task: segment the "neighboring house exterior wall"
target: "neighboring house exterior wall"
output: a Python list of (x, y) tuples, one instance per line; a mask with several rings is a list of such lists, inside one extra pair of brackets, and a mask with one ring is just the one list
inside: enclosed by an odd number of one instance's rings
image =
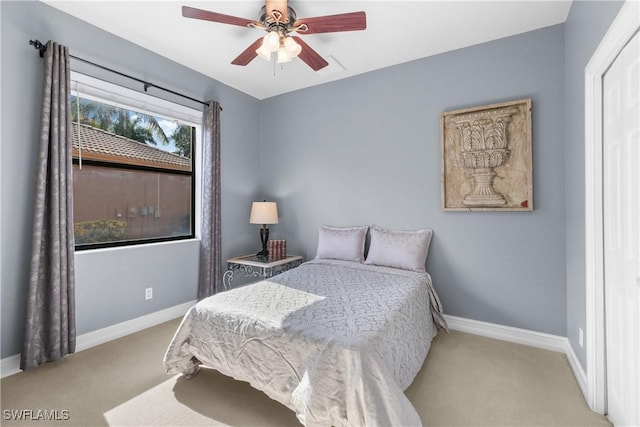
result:
[(76, 226), (76, 244), (91, 243), (83, 240), (82, 223), (98, 220), (112, 220), (125, 224), (126, 234), (120, 240), (130, 240), (190, 234), (191, 228), (190, 218), (191, 204), (191, 176), (172, 173), (157, 172), (129, 169), (117, 169), (84, 164), (81, 170), (77, 164), (73, 166), (74, 194), (74, 222)]
[(165, 151), (157, 147), (124, 137), (87, 125), (81, 125), (72, 122), (75, 240), (77, 245), (115, 241), (191, 235), (192, 189), (192, 159)]

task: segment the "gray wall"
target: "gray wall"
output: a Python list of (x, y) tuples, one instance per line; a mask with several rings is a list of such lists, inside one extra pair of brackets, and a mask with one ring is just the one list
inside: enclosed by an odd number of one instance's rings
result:
[[(447, 314), (564, 336), (566, 332), (565, 239), (565, 214), (564, 27), (555, 26), (423, 59), (265, 100), (260, 103), (261, 129), (279, 129), (278, 134), (261, 133), (261, 166), (263, 191), (280, 203), (281, 219), (274, 234), (287, 239), (289, 249), (309, 257), (315, 256), (318, 225), (377, 225), (394, 229), (434, 228), (434, 235), (427, 264)], [(440, 113), (444, 111), (528, 97), (532, 99), (534, 184), (534, 212), (444, 212), (440, 210)]]
[[(70, 47), (72, 54), (88, 59), (202, 100), (217, 99), (223, 107), (221, 133), (222, 143), (223, 257), (236, 255), (254, 247), (257, 238), (247, 224), (250, 203), (258, 194), (258, 159), (245, 153), (258, 151), (258, 100), (63, 13), (40, 2), (11, 2), (1, 1), (1, 105), (1, 297), (1, 358), (20, 353), (23, 327), (31, 245), (32, 195), (34, 190), (42, 79), (42, 60), (28, 43), (29, 39), (54, 40)], [(80, 334), (108, 326), (185, 302), (196, 298), (198, 246), (194, 241), (169, 244), (80, 253), (76, 254), (77, 327)], [(144, 301), (144, 287), (154, 286), (154, 299)], [(84, 72), (100, 77), (95, 69), (85, 67)]]
[(584, 118), (585, 111), (584, 98), (584, 69), (624, 2), (617, 1), (603, 1), (599, 2), (583, 1), (574, 1), (564, 28), (565, 32), (565, 155), (567, 160), (565, 165), (566, 197), (567, 327), (567, 336), (582, 366), (586, 368), (586, 346), (590, 344), (585, 342), (585, 349), (579, 346), (578, 329), (582, 328), (586, 333), (585, 260), (585, 206), (584, 131), (585, 127)]

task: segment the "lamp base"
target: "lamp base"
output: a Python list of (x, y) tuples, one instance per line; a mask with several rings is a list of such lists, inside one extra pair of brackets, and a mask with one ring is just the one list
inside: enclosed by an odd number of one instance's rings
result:
[(256, 254), (258, 257), (262, 258), (267, 259), (269, 255), (269, 252), (267, 248), (267, 245), (269, 237), (269, 229), (268, 229), (265, 224), (260, 230), (260, 235), (262, 246), (262, 250)]

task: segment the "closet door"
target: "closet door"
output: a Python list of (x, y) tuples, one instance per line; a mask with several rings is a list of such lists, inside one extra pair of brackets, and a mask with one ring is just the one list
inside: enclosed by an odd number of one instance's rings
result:
[(640, 426), (640, 265), (639, 261), (640, 241), (640, 45), (638, 32), (625, 47), (605, 75), (603, 82), (603, 183), (604, 209), (605, 305), (607, 372), (607, 411), (610, 421), (616, 426)]

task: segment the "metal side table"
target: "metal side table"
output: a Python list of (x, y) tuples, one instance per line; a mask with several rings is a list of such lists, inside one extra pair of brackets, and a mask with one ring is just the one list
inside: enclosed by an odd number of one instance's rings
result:
[(256, 255), (246, 255), (233, 258), (227, 260), (227, 269), (223, 276), (223, 283), (225, 291), (231, 289), (231, 284), (236, 273), (240, 273), (247, 277), (255, 277), (264, 280), (275, 275), (299, 266), (303, 261), (303, 256), (293, 255), (275, 259), (269, 258), (265, 259)]

